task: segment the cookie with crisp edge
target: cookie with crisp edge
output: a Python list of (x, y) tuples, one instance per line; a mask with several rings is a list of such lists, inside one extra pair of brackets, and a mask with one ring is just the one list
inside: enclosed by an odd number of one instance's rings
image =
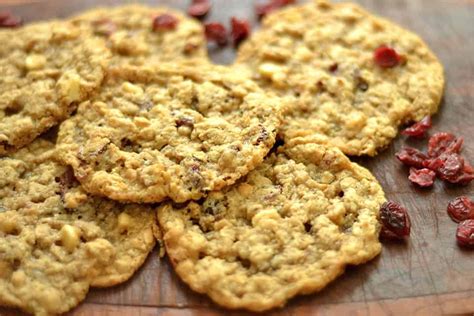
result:
[(183, 204), (166, 202), (156, 210), (167, 254), (178, 276), (195, 291), (209, 296), (213, 301), (227, 308), (261, 311), (283, 306), (287, 300), (299, 294), (309, 294), (320, 290), (342, 273), (347, 264), (361, 264), (377, 256), (382, 249), (378, 239), (380, 226), (378, 219), (379, 209), (385, 200), (382, 188), (368, 170), (350, 161), (340, 150), (315, 144), (285, 146), (269, 155), (262, 164), (235, 184), (218, 192), (211, 192), (207, 198)]
[(154, 213), (150, 207), (133, 204), (124, 205), (105, 199), (89, 195), (80, 188), (69, 167), (62, 166), (57, 162), (54, 144), (40, 138), (9, 157), (5, 157), (0, 160), (0, 172), (2, 176), (0, 180), (0, 305), (15, 307), (36, 315), (50, 315), (66, 312), (84, 300), (90, 286), (105, 287), (115, 285), (127, 281), (143, 263), (155, 245), (155, 238), (159, 240), (160, 236)]
[[(285, 116), (285, 120), (280, 133), (286, 141), (297, 138), (338, 147), (348, 155), (374, 155), (388, 145), (396, 135), (400, 125), (421, 119), (436, 112), (443, 94), (444, 82), (443, 68), (440, 62), (420, 37), (388, 20), (375, 16), (356, 5), (347, 3), (336, 4), (316, 0), (303, 5), (291, 7), (268, 15), (263, 22), (262, 28), (239, 47), (237, 64), (246, 65), (253, 70), (255, 80), (264, 88), (282, 95), (292, 95), (295, 99)], [(399, 65), (391, 68), (382, 68), (374, 62), (374, 51), (383, 44), (393, 47), (401, 57)]]
[(218, 190), (233, 183), (258, 165), (274, 144), (277, 130), (280, 125), (283, 100), (266, 94), (242, 72), (219, 66), (208, 66), (190, 67), (173, 64), (162, 64), (155, 66), (138, 68), (132, 67), (111, 68), (100, 92), (90, 101), (80, 105), (76, 115), (61, 125), (58, 138), (61, 159), (73, 168), (76, 176), (86, 191), (116, 200), (142, 203), (159, 202), (169, 197), (177, 202), (200, 198), (212, 190)]
[(0, 71), (2, 75), (0, 79), (0, 156), (4, 155), (30, 143), (39, 135), (68, 117), (78, 104), (88, 98), (101, 84), (110, 54), (102, 40), (92, 38), (90, 30), (80, 29), (67, 22), (51, 21), (49, 22), (33, 23), (26, 26), (11, 30), (0, 30)]

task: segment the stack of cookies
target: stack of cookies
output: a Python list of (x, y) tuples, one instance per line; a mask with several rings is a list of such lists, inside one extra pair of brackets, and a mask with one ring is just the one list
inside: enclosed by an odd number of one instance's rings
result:
[[(84, 299), (90, 287), (111, 287), (130, 278), (159, 241), (178, 275), (195, 291), (206, 294), (223, 307), (261, 311), (284, 305), (292, 296), (319, 291), (343, 272), (347, 264), (361, 264), (380, 254), (378, 211), (386, 198), (374, 175), (345, 156), (374, 155), (395, 137), (400, 125), (436, 112), (444, 85), (442, 66), (419, 37), (352, 4), (331, 4), (325, 1), (314, 1), (273, 13), (265, 19), (261, 29), (239, 48), (237, 62), (231, 67), (215, 66), (207, 59), (205, 38), (201, 23), (170, 9), (135, 5), (93, 10), (63, 21), (49, 21), (0, 32), (0, 96), (0, 305), (17, 307), (37, 315), (53, 315), (68, 311)], [(384, 45), (397, 48), (397, 63), (374, 63), (373, 51)]]

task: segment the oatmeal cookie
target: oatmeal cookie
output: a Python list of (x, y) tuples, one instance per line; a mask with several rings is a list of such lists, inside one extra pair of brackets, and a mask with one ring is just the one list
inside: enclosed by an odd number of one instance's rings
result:
[[(397, 134), (398, 127), (402, 124), (418, 120), (437, 111), (442, 96), (444, 84), (443, 67), (424, 42), (416, 35), (387, 20), (375, 16), (354, 4), (332, 4), (326, 1), (313, 1), (307, 4), (286, 9), (271, 14), (265, 19), (261, 30), (256, 32), (239, 49), (237, 63), (246, 65), (253, 70), (255, 79), (262, 87), (282, 95), (291, 95), (296, 98), (286, 115), (281, 134), (285, 140), (301, 137), (338, 147), (347, 155), (374, 155), (388, 144)], [(393, 64), (383, 62), (383, 67), (375, 62), (374, 52), (383, 45), (395, 49)]]
[(80, 101), (84, 101), (94, 91), (98, 88), (102, 81), (106, 64), (109, 56), (109, 52), (101, 40), (90, 38), (85, 29), (81, 30), (69, 23), (54, 21), (32, 24), (13, 30), (0, 30), (0, 103), (0, 156), (13, 151), (29, 143), (40, 134), (68, 117)]
[(208, 192), (231, 184), (257, 166), (274, 144), (281, 118), (280, 107), (283, 100), (265, 94), (249, 79), (239, 72), (218, 66), (184, 67), (172, 64), (144, 68), (122, 67), (110, 69), (101, 91), (93, 100), (80, 105), (76, 115), (61, 125), (58, 140), (61, 146), (61, 157), (65, 163), (72, 166), (76, 176), (86, 191), (120, 201), (141, 202), (158, 202), (168, 197), (177, 202), (200, 198)]
[(152, 62), (191, 60), (202, 62), (207, 60), (207, 43), (202, 24), (195, 20), (186, 16), (179, 12), (168, 8), (157, 8), (134, 4), (109, 8), (100, 8), (91, 10), (71, 18), (72, 23), (88, 28), (92, 27), (96, 36), (106, 41), (113, 54), (112, 64), (116, 65), (126, 63), (136, 65), (142, 65)]
[(81, 189), (74, 177), (71, 169), (56, 162), (54, 144), (39, 138), (10, 157), (0, 158), (0, 241), (0, 305), (17, 307), (36, 315), (50, 315), (66, 312), (84, 299), (90, 286), (111, 286), (125, 281), (139, 268), (155, 245), (155, 234), (158, 238), (155, 214), (151, 208), (134, 204), (123, 205), (106, 199), (90, 196)]
[(369, 171), (350, 161), (339, 149), (316, 144), (303, 144), (284, 147), (271, 154), (253, 171), (233, 185), (219, 192), (211, 192), (207, 198), (182, 204), (168, 202), (159, 207), (157, 214), (167, 253), (178, 275), (195, 291), (209, 295), (216, 303), (228, 308), (242, 308), (254, 311), (262, 311), (284, 305), (288, 299), (298, 294), (307, 294), (320, 290), (344, 271), (344, 267), (349, 264), (360, 264), (373, 258), (382, 250), (378, 240), (379, 228), (378, 215), (380, 207), (385, 200), (381, 187)]

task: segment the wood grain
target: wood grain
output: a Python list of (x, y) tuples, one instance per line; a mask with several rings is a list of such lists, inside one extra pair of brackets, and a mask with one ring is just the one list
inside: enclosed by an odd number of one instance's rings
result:
[[(411, 238), (405, 243), (386, 243), (382, 254), (372, 262), (359, 267), (349, 267), (344, 275), (320, 293), (291, 300), (286, 308), (274, 311), (274, 315), (320, 315), (347, 314), (354, 315), (377, 314), (398, 315), (403, 313), (411, 315), (472, 314), (474, 310), (474, 251), (462, 250), (456, 245), (454, 237), (456, 226), (446, 214), (446, 204), (453, 198), (463, 194), (473, 196), (473, 186), (461, 187), (448, 186), (438, 181), (432, 189), (417, 189), (407, 181), (407, 169), (399, 164), (393, 155), (404, 143), (423, 149), (425, 141), (412, 141), (399, 136), (390, 147), (374, 159), (355, 159), (372, 171), (384, 187), (388, 198), (402, 203), (409, 209), (413, 226)], [(440, 58), (445, 66), (447, 83), (444, 100), (440, 111), (434, 118), (434, 127), (431, 132), (449, 131), (465, 138), (464, 154), (472, 164), (474, 160), (474, 69), (474, 0), (361, 0), (356, 1), (377, 14), (383, 15), (420, 34)], [(77, 316), (116, 315), (217, 315), (221, 314), (242, 315), (242, 312), (230, 312), (220, 309), (204, 296), (193, 293), (174, 275), (167, 260), (160, 260), (155, 252), (150, 257), (142, 269), (127, 283), (110, 289), (92, 289), (84, 304), (68, 314)], [(106, 5), (119, 4), (118, 0), (83, 1), (46, 0), (0, 0), (0, 9), (8, 8), (28, 21), (64, 17), (100, 3)], [(207, 21), (227, 22), (231, 16), (249, 17), (257, 27), (253, 12), (254, 0), (214, 0), (214, 8)], [(217, 63), (227, 64), (232, 62), (235, 52), (232, 48), (210, 51), (212, 60)], [(164, 4), (178, 8), (185, 8), (188, 0), (147, 1), (152, 4)], [(0, 309), (0, 316), (18, 315), (15, 310)]]

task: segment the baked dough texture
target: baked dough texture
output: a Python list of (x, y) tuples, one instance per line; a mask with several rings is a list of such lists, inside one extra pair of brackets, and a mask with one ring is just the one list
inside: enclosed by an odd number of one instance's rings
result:
[(40, 138), (11, 156), (0, 159), (0, 243), (0, 304), (19, 308), (36, 315), (53, 315), (63, 313), (71, 309), (84, 299), (90, 286), (103, 287), (115, 285), (128, 280), (142, 264), (155, 245), (155, 237), (159, 239), (159, 234), (154, 213), (150, 207), (133, 204), (124, 205), (105, 199), (91, 196), (82, 190), (69, 167), (63, 166), (56, 161), (56, 150), (54, 144)]
[(166, 251), (175, 270), (182, 280), (197, 292), (206, 294), (217, 303), (227, 308), (263, 311), (284, 305), (288, 299), (299, 294), (308, 294), (320, 290), (342, 273), (346, 265), (363, 263), (375, 257), (382, 250), (378, 240), (379, 228), (378, 215), (380, 206), (385, 200), (382, 188), (368, 170), (350, 161), (340, 150), (316, 144), (293, 144), (279, 149), (267, 157), (264, 162), (237, 183), (219, 192), (211, 192), (207, 198), (183, 204), (168, 202), (158, 208), (157, 213), (159, 224), (162, 229)]
[[(421, 119), (436, 112), (442, 97), (444, 83), (443, 66), (420, 37), (388, 20), (375, 16), (356, 5), (347, 3), (335, 4), (325, 1), (312, 1), (307, 4), (289, 8), (270, 14), (263, 22), (262, 29), (254, 33), (239, 49), (236, 64), (248, 66), (253, 72), (255, 80), (265, 89), (281, 95), (294, 96), (294, 101), (285, 116), (281, 134), (285, 141), (297, 138), (305, 138), (309, 141), (338, 147), (347, 155), (374, 155), (389, 144), (396, 135), (400, 125)], [(393, 47), (401, 57), (400, 65), (390, 68), (383, 68), (374, 63), (374, 51), (382, 45)]]
[[(115, 7), (106, 7), (89, 10), (71, 18), (72, 23), (87, 29), (92, 28), (95, 35), (106, 42), (113, 54), (112, 65), (124, 64), (145, 65), (151, 62), (169, 62), (190, 61), (208, 63), (207, 44), (202, 24), (198, 21), (184, 15), (180, 12), (169, 8), (152, 7), (138, 4), (131, 4)], [(177, 20), (174, 27), (158, 29), (153, 28), (154, 17), (168, 15)]]
[(90, 30), (77, 28), (70, 23), (57, 21), (34, 23), (14, 30), (0, 30), (0, 114), (0, 157), (30, 143), (39, 135), (68, 117), (78, 104), (88, 98), (101, 85), (110, 54), (102, 40), (92, 38)]
[(159, 202), (168, 197), (178, 202), (200, 198), (212, 190), (218, 190), (233, 183), (258, 165), (274, 144), (277, 130), (280, 125), (282, 100), (263, 93), (256, 84), (241, 73), (219, 66), (190, 67), (173, 64), (162, 64), (155, 66), (137, 68), (131, 67), (119, 67), (110, 69), (106, 80), (99, 94), (93, 99), (80, 105), (76, 115), (61, 125), (58, 139), (62, 160), (73, 168), (76, 176), (86, 191), (116, 200), (142, 203)]

